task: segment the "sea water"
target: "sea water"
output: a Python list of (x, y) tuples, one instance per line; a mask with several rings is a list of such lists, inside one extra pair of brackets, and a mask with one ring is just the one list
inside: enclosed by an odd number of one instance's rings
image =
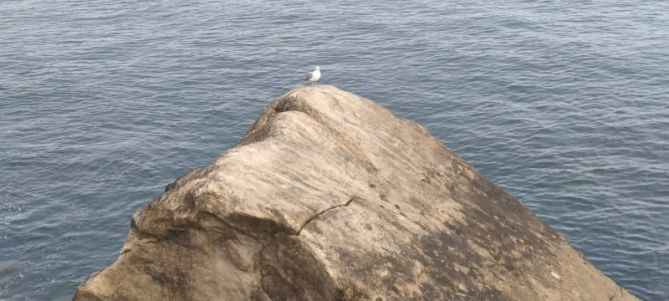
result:
[(236, 143), (271, 99), (301, 84), (306, 72), (320, 65), (322, 81), (378, 101), (400, 115), (416, 120), (490, 179), (509, 191), (560, 232), (601, 270), (635, 295), (647, 300), (669, 300), (669, 3), (665, 1), (501, 1), (497, 0), (437, 1), (71, 1), (0, 0), (0, 300), (70, 299), (78, 283), (115, 260), (129, 228), (131, 214), (160, 194), (166, 185), (189, 170), (204, 165)]

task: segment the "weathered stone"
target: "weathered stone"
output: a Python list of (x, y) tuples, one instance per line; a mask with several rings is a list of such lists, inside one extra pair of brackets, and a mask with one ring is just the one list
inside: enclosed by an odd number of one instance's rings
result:
[(163, 194), (133, 216), (129, 235), (118, 259), (103, 271), (94, 274), (78, 288), (75, 300), (479, 300), (637, 300), (595, 268), (561, 236), (540, 220), (516, 199), (485, 179), (467, 163), (436, 140), (418, 123), (397, 117), (378, 104), (331, 86), (315, 86), (293, 90), (271, 103), (238, 145), (212, 162), (209, 166), (192, 171), (168, 186)]

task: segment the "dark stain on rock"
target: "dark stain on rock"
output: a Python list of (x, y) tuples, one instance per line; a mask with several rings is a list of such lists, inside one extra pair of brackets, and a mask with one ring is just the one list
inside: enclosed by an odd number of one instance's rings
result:
[(258, 265), (261, 272), (261, 286), (265, 294), (272, 300), (335, 300), (340, 299), (341, 293), (323, 266), (303, 244), (296, 236), (279, 233), (267, 247), (263, 249)]
[(283, 224), (280, 224), (275, 221), (267, 219), (263, 219), (253, 216), (242, 214), (232, 214), (226, 218), (226, 221), (231, 224), (250, 233), (257, 233), (253, 236), (259, 236), (270, 237), (277, 233), (294, 233), (294, 230)]

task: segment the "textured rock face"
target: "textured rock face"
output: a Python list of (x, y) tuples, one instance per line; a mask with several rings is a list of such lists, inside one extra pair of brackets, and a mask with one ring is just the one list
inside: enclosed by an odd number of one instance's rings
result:
[(595, 268), (557, 233), (537, 218), (516, 199), (485, 179), (467, 163), (442, 145), (417, 123), (397, 117), (374, 102), (330, 86), (315, 86), (293, 90), (270, 104), (238, 145), (212, 162), (209, 166), (192, 171), (168, 186), (163, 194), (133, 216), (129, 235), (118, 259), (103, 271), (94, 274), (78, 288), (74, 300), (605, 300), (637, 300)]

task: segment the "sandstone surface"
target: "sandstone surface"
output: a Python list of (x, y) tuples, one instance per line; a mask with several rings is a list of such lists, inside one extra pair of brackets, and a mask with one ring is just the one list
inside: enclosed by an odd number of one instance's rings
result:
[(130, 232), (117, 260), (107, 268), (90, 276), (77, 290), (74, 300), (503, 300), (638, 300), (598, 270), (559, 234), (539, 219), (515, 198), (484, 178), (470, 165), (435, 139), (419, 124), (399, 117), (372, 101), (331, 86), (320, 85), (295, 89), (270, 103), (239, 144), (204, 167), (194, 170), (167, 186), (165, 192), (132, 216)]

